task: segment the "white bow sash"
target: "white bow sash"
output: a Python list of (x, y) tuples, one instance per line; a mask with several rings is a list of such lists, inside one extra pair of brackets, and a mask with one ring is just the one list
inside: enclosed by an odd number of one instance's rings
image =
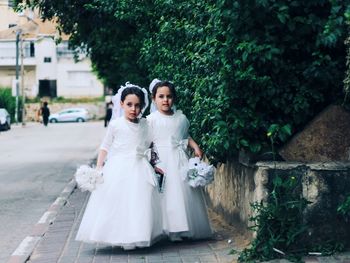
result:
[(173, 147), (178, 149), (179, 157), (179, 168), (183, 169), (187, 169), (188, 163), (187, 146), (188, 148), (188, 139), (185, 139), (179, 140), (173, 137), (171, 139), (171, 143)]
[[(150, 165), (149, 161), (151, 158), (151, 149), (149, 148), (146, 149), (138, 147), (136, 149), (136, 156), (146, 162)], [(147, 176), (147, 180), (151, 185), (156, 186), (157, 184), (155, 180), (155, 174), (153, 173), (146, 172)]]

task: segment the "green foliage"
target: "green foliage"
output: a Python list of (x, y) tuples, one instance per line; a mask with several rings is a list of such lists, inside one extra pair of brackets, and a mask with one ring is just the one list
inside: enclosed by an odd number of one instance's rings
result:
[(269, 147), (269, 139), (264, 135), (270, 123), (289, 124), (294, 132), (300, 129), (325, 106), (338, 100), (342, 95), (342, 83), (344, 76), (346, 55), (344, 41), (347, 35), (347, 25), (349, 0), (283, 0), (279, 1), (267, 0), (244, 1), (210, 0), (206, 1), (184, 0), (175, 1), (169, 0), (81, 0), (67, 1), (28, 0), (29, 5), (39, 7), (45, 18), (58, 17), (62, 31), (71, 34), (71, 42), (74, 47), (86, 49), (91, 56), (95, 69), (108, 85), (119, 85), (128, 80), (146, 86), (154, 77), (172, 80), (178, 88), (179, 96), (178, 108), (182, 109), (190, 119), (192, 136), (199, 142), (209, 157), (218, 161), (224, 161), (242, 149), (256, 153), (264, 151)]
[(252, 230), (256, 231), (256, 237), (252, 243), (250, 248), (245, 249), (240, 255), (239, 262), (250, 262), (256, 260), (270, 260), (276, 258), (287, 258), (293, 260), (300, 260), (302, 252), (306, 252), (303, 248), (300, 243), (301, 238), (307, 229), (307, 227), (303, 221), (303, 212), (307, 205), (308, 201), (301, 196), (301, 176), (285, 176), (274, 174), (272, 185), (272, 190), (269, 195), (266, 203), (258, 202), (251, 205), (255, 214), (250, 219), (253, 223)]
[(344, 202), (339, 205), (337, 209), (337, 213), (338, 212), (344, 215), (350, 215), (350, 195), (347, 195), (347, 196)]
[[(268, 180), (273, 182), (266, 201), (255, 202), (251, 205), (254, 215), (249, 219), (252, 223), (250, 229), (256, 232), (256, 236), (250, 247), (243, 250), (239, 257), (239, 262), (255, 262), (255, 260), (268, 260), (276, 258), (287, 258), (294, 261), (300, 261), (304, 250), (300, 248), (300, 241), (307, 229), (307, 227), (303, 219), (303, 213), (307, 206), (308, 202), (302, 195), (302, 172), (295, 175), (278, 174), (278, 170), (274, 169), (272, 174)], [(287, 138), (291, 133), (291, 129), (290, 125), (281, 126), (277, 124), (271, 124), (267, 131), (267, 135), (270, 139), (272, 151), (275, 157), (275, 150), (274, 146), (278, 137), (283, 143)]]
[[(117, 1), (79, 0), (68, 1), (27, 0), (25, 5), (32, 8), (39, 8), (44, 19), (51, 19), (56, 18), (59, 23), (59, 30), (64, 33), (70, 34), (70, 42), (71, 48), (77, 51), (84, 51), (89, 54), (93, 63), (93, 67), (99, 77), (109, 86), (115, 88), (126, 81), (131, 80), (136, 83), (142, 83), (145, 79), (145, 74), (142, 64), (137, 64), (142, 41), (136, 36), (137, 28), (133, 25), (114, 15), (117, 5)], [(22, 3), (17, 8), (23, 8)]]
[(15, 97), (12, 96), (12, 93), (11, 88), (1, 88), (0, 86), (0, 108), (4, 108), (8, 111), (11, 116), (11, 121), (13, 122), (15, 119), (15, 110), (16, 106)]
[[(346, 46), (347, 50), (346, 63), (346, 70), (344, 82), (344, 90), (345, 94), (343, 102), (343, 106), (347, 105), (347, 101), (350, 90), (350, 36), (348, 36), (345, 41)], [(350, 8), (348, 5), (348, 8), (345, 13), (345, 17), (346, 23), (348, 27), (348, 31), (350, 32), (349, 30), (350, 28)]]
[(101, 97), (92, 98), (88, 97), (74, 98), (69, 98), (61, 97), (53, 98), (52, 101), (53, 103), (57, 102), (58, 103), (87, 103), (102, 102), (104, 101), (104, 97), (103, 96)]
[(271, 124), (267, 132), (267, 137), (270, 138), (270, 143), (273, 156), (273, 160), (276, 161), (276, 156), (275, 145), (278, 141), (283, 142), (285, 142), (290, 135), (292, 134), (291, 127), (289, 124), (282, 126), (278, 124)]
[(343, 42), (346, 33), (343, 15), (347, 1), (245, 1), (208, 1), (204, 3), (196, 1), (158, 1), (156, 9), (159, 16), (153, 33), (145, 43), (142, 50), (142, 58), (149, 69), (150, 75), (173, 80), (179, 87), (181, 101), (180, 106), (190, 118), (193, 136), (200, 141), (208, 155), (222, 161), (242, 148), (252, 152), (257, 152), (267, 149), (269, 144), (264, 132), (272, 121), (277, 124), (288, 123), (296, 131), (302, 127), (321, 109), (341, 96), (345, 49)]

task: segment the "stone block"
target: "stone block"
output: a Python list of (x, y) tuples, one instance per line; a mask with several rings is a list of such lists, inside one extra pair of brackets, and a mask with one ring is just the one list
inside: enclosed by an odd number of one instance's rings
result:
[(350, 112), (344, 109), (342, 106), (332, 105), (328, 107), (317, 116), (299, 133), (294, 136), (278, 153), (287, 161), (315, 162), (336, 161), (349, 161), (350, 147), (350, 138), (349, 134), (350, 130)]

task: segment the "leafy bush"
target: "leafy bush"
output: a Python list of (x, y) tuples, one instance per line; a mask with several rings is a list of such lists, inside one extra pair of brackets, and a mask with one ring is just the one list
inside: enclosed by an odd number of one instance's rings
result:
[(269, 148), (264, 132), (270, 123), (286, 123), (292, 125), (294, 132), (301, 128), (325, 106), (338, 100), (342, 94), (342, 81), (345, 68), (344, 63), (345, 50), (344, 41), (346, 33), (344, 13), (349, 1), (245, 1), (177, 1), (177, 5), (170, 1), (157, 1), (156, 11), (159, 17), (155, 26), (156, 30), (145, 43), (142, 50), (142, 60), (148, 66), (150, 75), (173, 80), (179, 87), (181, 100), (180, 105), (191, 119), (193, 136), (201, 142), (207, 153), (222, 161), (242, 148), (252, 152), (258, 152)]
[(192, 136), (199, 141), (209, 157), (218, 161), (224, 161), (230, 156), (234, 155), (241, 149), (257, 153), (267, 150), (269, 142), (265, 135), (269, 123), (289, 124), (294, 132), (298, 131), (313, 117), (328, 104), (339, 101), (342, 96), (342, 82), (344, 77), (346, 50), (344, 43), (347, 33), (346, 22), (349, 12), (349, 0), (280, 0), (257, 0), (253, 1), (239, 0), (230, 1), (223, 0), (196, 1), (149, 0), (140, 2), (136, 0), (74, 0), (68, 6), (65, 2), (33, 0), (26, 2), (40, 8), (45, 19), (57, 16), (64, 32), (71, 34), (72, 45), (84, 48), (90, 53), (96, 72), (111, 85), (122, 84), (127, 80), (146, 86), (154, 77), (172, 80), (179, 89), (179, 108), (182, 108), (192, 123)]
[(12, 93), (11, 88), (1, 88), (0, 86), (0, 108), (4, 108), (8, 111), (11, 116), (11, 121), (13, 122), (15, 119), (15, 112), (16, 104), (15, 97), (12, 96)]

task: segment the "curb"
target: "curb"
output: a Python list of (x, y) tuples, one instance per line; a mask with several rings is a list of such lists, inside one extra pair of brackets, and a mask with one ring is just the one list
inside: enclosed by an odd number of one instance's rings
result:
[(42, 216), (39, 220), (34, 226), (32, 230), (30, 235), (24, 238), (20, 244), (11, 255), (7, 263), (25, 263), (30, 257), (36, 247), (47, 231), (49, 227), (55, 220), (58, 213), (61, 209), (67, 202), (69, 197), (73, 192), (76, 188), (76, 183), (74, 177), (66, 186), (49, 208)]

